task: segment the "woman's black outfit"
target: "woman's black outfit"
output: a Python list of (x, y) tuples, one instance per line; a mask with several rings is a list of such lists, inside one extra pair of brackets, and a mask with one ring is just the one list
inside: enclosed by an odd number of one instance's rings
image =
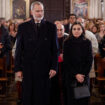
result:
[[(75, 78), (76, 74), (82, 74), (86, 76), (84, 77), (88, 77), (89, 72), (91, 68), (93, 58), (92, 55), (92, 51), (91, 42), (87, 39), (82, 36), (82, 35), (78, 38), (74, 38), (76, 37), (72, 36), (67, 40), (64, 43), (64, 60), (65, 82), (67, 99), (66, 102), (67, 100), (67, 105), (88, 105), (88, 100), (89, 98), (82, 99), (76, 100), (73, 98), (73, 92), (72, 88), (73, 90), (72, 85), (71, 87), (73, 81), (75, 81), (76, 77)], [(88, 80), (87, 78), (87, 82), (88, 84)]]
[(104, 58), (105, 56), (105, 50), (102, 48), (105, 48), (105, 35), (100, 42), (99, 45), (99, 49), (101, 57)]
[[(100, 54), (103, 59), (105, 58), (105, 35), (100, 42), (99, 45), (99, 50)], [(104, 69), (103, 76), (105, 76), (105, 71)]]
[(11, 47), (13, 48), (14, 45), (16, 40), (16, 37), (14, 37), (11, 35), (10, 35)]

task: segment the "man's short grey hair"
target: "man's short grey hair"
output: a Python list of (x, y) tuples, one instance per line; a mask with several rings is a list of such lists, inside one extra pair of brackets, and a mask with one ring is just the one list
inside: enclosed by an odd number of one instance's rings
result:
[(31, 10), (33, 10), (35, 4), (36, 5), (42, 5), (43, 9), (44, 7), (44, 6), (41, 2), (37, 1), (36, 1), (32, 3), (31, 6)]

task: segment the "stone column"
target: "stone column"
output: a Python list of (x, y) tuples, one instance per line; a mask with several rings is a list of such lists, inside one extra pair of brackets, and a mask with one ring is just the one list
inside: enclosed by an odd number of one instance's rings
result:
[(94, 18), (100, 18), (98, 16), (99, 8), (98, 4), (98, 0), (94, 0)]
[(30, 17), (29, 16), (30, 10), (30, 6), (29, 8), (30, 4), (30, 0), (25, 0), (26, 2), (26, 18)]
[(10, 0), (0, 0), (0, 17), (2, 17), (6, 18), (6, 20), (10, 19)]
[(94, 18), (94, 0), (90, 0), (89, 3), (89, 4), (88, 8), (89, 6), (88, 11), (88, 17), (90, 18)]
[(2, 0), (2, 17), (5, 17), (6, 13), (6, 5), (5, 7), (6, 3), (5, 5), (6, 1), (7, 0)]
[(8, 19), (6, 20), (11, 19), (11, 7), (10, 0), (6, 0), (5, 7), (6, 7), (5, 18)]
[(0, 17), (2, 17), (2, 8), (1, 10), (2, 4), (2, 0), (0, 0)]
[(102, 17), (102, 13), (101, 0), (90, 0), (89, 5), (89, 18), (101, 18)]
[[(105, 12), (102, 12), (104, 13), (103, 14), (103, 18), (105, 22)], [(104, 4), (103, 3), (104, 7), (104, 10), (105, 11), (105, 5), (105, 0), (103, 0)]]
[(73, 10), (72, 0), (70, 2), (70, 13), (73, 13), (72, 9)]
[(101, 0), (98, 0), (98, 18), (102, 18), (102, 9)]

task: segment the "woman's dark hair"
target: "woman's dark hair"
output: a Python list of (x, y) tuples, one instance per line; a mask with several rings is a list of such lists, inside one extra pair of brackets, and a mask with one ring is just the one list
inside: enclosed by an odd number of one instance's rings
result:
[(80, 22), (76, 22), (72, 24), (70, 31), (69, 36), (66, 40), (70, 39), (73, 35), (72, 30), (75, 25), (77, 25), (81, 26), (82, 30), (83, 31), (81, 35), (82, 35), (84, 39), (85, 37), (85, 30), (81, 23)]
[(15, 23), (10, 23), (8, 29), (10, 32), (10, 26), (14, 25), (14, 29), (12, 30), (16, 31), (15, 28)]
[[(99, 26), (95, 25), (91, 28), (91, 32), (93, 32), (94, 34), (98, 32), (98, 27)], [(96, 27), (96, 29), (97, 29), (95, 33), (93, 31), (93, 28)]]

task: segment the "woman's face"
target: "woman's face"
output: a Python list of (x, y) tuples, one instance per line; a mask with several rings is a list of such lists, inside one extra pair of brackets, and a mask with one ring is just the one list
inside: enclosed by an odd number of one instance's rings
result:
[(72, 33), (74, 37), (78, 38), (80, 35), (81, 37), (81, 35), (83, 32), (82, 27), (79, 25), (74, 25), (72, 29)]
[(90, 31), (94, 25), (94, 23), (90, 23), (89, 26)]
[(93, 34), (94, 33), (97, 32), (97, 27), (94, 26), (92, 29)]
[(15, 25), (13, 24), (10, 25), (10, 30), (14, 30)]
[(104, 25), (100, 25), (100, 31), (104, 31), (105, 30), (105, 26)]

